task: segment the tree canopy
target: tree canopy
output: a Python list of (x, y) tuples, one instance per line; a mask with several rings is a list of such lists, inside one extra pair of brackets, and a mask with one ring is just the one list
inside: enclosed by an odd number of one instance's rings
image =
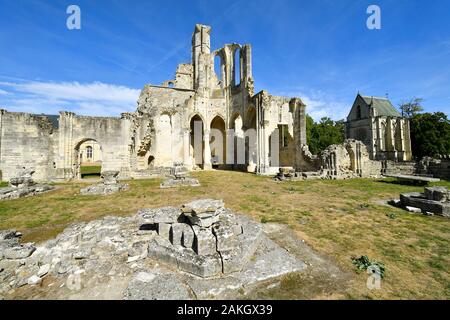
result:
[(412, 150), (415, 157), (421, 158), (425, 156), (430, 156), (434, 157), (438, 155), (446, 155), (450, 154), (450, 122), (445, 113), (439, 112), (434, 113), (425, 113), (413, 115), (410, 120), (410, 127)]
[(399, 107), (403, 116), (409, 118), (413, 117), (414, 116), (423, 111), (423, 108), (421, 104), (422, 104), (423, 100), (422, 98), (413, 98), (409, 100), (410, 101), (400, 103)]
[(343, 142), (345, 138), (345, 128), (343, 120), (338, 121), (334, 121), (327, 117), (321, 118), (320, 122), (316, 123), (313, 118), (308, 115), (306, 117), (307, 141), (310, 150), (313, 154), (317, 154), (324, 150), (327, 146), (334, 144), (339, 144)]

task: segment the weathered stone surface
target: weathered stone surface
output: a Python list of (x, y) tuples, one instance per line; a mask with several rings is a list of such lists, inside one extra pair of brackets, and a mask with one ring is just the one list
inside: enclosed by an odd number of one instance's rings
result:
[[(48, 275), (56, 282), (62, 281), (71, 287), (62, 288), (58, 286), (46, 288), (47, 292), (54, 291), (61, 298), (71, 292), (85, 292), (85, 297), (91, 297), (101, 283), (108, 283), (104, 290), (118, 290), (115, 283), (124, 283), (120, 293), (127, 292), (126, 296), (131, 299), (159, 296), (152, 292), (158, 292), (164, 297), (172, 294), (170, 286), (166, 286), (171, 280), (144, 281), (136, 286), (128, 280), (131, 275), (141, 271), (151, 274), (159, 274), (154, 267), (179, 279), (182, 283), (196, 279), (191, 285), (197, 296), (204, 297), (202, 293), (219, 294), (224, 290), (237, 290), (240, 286), (295, 270), (300, 262), (278, 246), (273, 246), (274, 252), (261, 260), (260, 258), (270, 251), (264, 241), (268, 240), (262, 232), (260, 225), (245, 217), (234, 215), (229, 209), (219, 210), (219, 223), (207, 228), (191, 226), (189, 220), (174, 223), (175, 227), (180, 229), (181, 236), (179, 244), (173, 245), (169, 240), (153, 232), (139, 233), (140, 215), (127, 218), (108, 217), (87, 223), (73, 224), (55, 238), (41, 245), (27, 258), (15, 260), (0, 260), (0, 291), (5, 292), (29, 284), (39, 284), (42, 278)], [(13, 232), (1, 232), (0, 235), (9, 239), (0, 241), (16, 240), (18, 235)], [(197, 237), (194, 233), (195, 228), (200, 236), (200, 255), (191, 248), (196, 248)], [(227, 241), (230, 234), (234, 236), (236, 242)], [(217, 238), (222, 236), (227, 239), (220, 244)], [(267, 263), (273, 259), (275, 264)], [(34, 276), (33, 282), (28, 280)], [(21, 246), (16, 243), (13, 247)], [(201, 285), (197, 281), (204, 281)]]
[(94, 185), (81, 189), (80, 192), (83, 195), (108, 195), (122, 191), (126, 190), (130, 187), (126, 184), (96, 184), (98, 185)]
[(182, 244), (183, 230), (184, 232), (185, 228), (190, 228), (189, 226), (183, 223), (175, 223), (171, 225), (170, 235), (169, 238), (173, 246), (181, 246)]
[(16, 238), (16, 231), (14, 230), (1, 230), (0, 233), (0, 241), (4, 240), (13, 239), (11, 238)]
[(206, 199), (199, 199), (201, 200), (196, 200), (189, 203), (183, 205), (182, 208), (182, 212), (185, 213), (192, 213), (198, 215), (204, 213), (208, 213), (215, 212), (219, 209), (223, 208), (224, 204), (222, 200)]
[(171, 224), (167, 223), (158, 223), (158, 232), (159, 236), (160, 236), (168, 240), (169, 240), (170, 236)]
[(400, 199), (402, 206), (406, 208), (408, 211), (413, 210), (409, 208), (416, 208), (415, 211), (419, 211), (424, 213), (428, 212), (432, 213), (446, 217), (450, 217), (450, 202), (447, 197), (449, 191), (445, 188), (437, 187), (433, 187), (429, 188), (425, 188), (425, 193), (414, 192), (401, 194)]
[(5, 258), (8, 259), (13, 259), (15, 260), (28, 258), (36, 249), (34, 245), (30, 244), (26, 244), (24, 245), (8, 248), (6, 248), (3, 252)]
[(140, 272), (136, 274), (130, 282), (124, 294), (124, 299), (131, 300), (187, 300), (192, 298), (186, 285), (176, 277), (176, 275), (169, 273), (164, 273), (156, 270), (152, 272)]
[(177, 259), (177, 265), (179, 270), (190, 273), (197, 276), (205, 278), (219, 276), (222, 272), (222, 264), (220, 255), (216, 251), (214, 254), (201, 256), (196, 253), (190, 249), (182, 248), (176, 257)]
[(103, 180), (103, 184), (108, 185), (113, 185), (118, 183), (118, 179), (119, 171), (102, 171), (101, 176), (101, 177)]
[(164, 208), (147, 209), (143, 209), (138, 211), (138, 215), (141, 224), (150, 224), (165, 223), (170, 224), (178, 222), (181, 215), (180, 209), (175, 207), (162, 207)]
[(51, 266), (50, 264), (44, 264), (46, 265), (42, 265), (39, 269), (38, 273), (37, 274), (38, 277), (42, 277), (46, 275), (47, 275), (50, 270)]
[(182, 245), (182, 246), (189, 249), (193, 249), (194, 242), (195, 238), (195, 235), (193, 230), (192, 227), (188, 226), (183, 230)]
[(28, 285), (37, 285), (41, 283), (42, 281), (42, 279), (36, 275), (34, 275), (30, 277), (27, 281)]
[(185, 178), (179, 179), (174, 179), (170, 178), (165, 180), (160, 184), (160, 188), (163, 189), (179, 187), (183, 187), (187, 186), (194, 187), (199, 187), (200, 185), (198, 179), (186, 177)]
[(408, 206), (407, 206), (405, 207), (407, 211), (414, 213), (420, 213), (423, 211), (419, 208)]
[(429, 201), (430, 200), (444, 202), (450, 201), (450, 190), (444, 187), (425, 187), (425, 195)]
[(195, 236), (194, 241), (194, 250), (199, 256), (214, 255), (216, 252), (216, 239), (212, 232), (211, 228), (204, 228), (194, 225), (192, 227), (194, 231)]

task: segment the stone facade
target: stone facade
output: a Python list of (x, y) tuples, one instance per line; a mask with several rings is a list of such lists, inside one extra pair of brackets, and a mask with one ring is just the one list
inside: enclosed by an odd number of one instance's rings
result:
[(210, 41), (211, 27), (196, 24), (192, 38), (192, 61), (178, 66), (173, 80), (166, 81), (161, 85), (146, 85), (140, 94), (136, 112), (123, 114), (117, 118), (79, 116), (70, 112), (61, 112), (59, 116), (47, 116), (8, 112), (2, 109), (0, 113), (0, 171), (3, 179), (9, 179), (23, 166), (36, 170), (36, 180), (51, 180), (79, 178), (86, 142), (98, 145), (101, 152), (102, 171), (120, 171), (120, 178), (149, 176), (155, 173), (161, 172), (177, 163), (181, 163), (190, 170), (217, 167), (227, 169), (244, 170), (261, 174), (274, 174), (282, 165), (301, 169), (308, 165), (302, 151), (306, 145), (305, 104), (298, 98), (289, 98), (274, 96), (265, 91), (254, 94), (254, 81), (252, 71), (252, 49), (250, 45), (228, 44), (217, 50), (211, 50)]
[(370, 159), (375, 160), (408, 161), (412, 160), (411, 142), (410, 135), (409, 120), (401, 116), (388, 99), (384, 98), (363, 96), (358, 94), (347, 118), (346, 127), (346, 137), (349, 139), (354, 139), (362, 141), (367, 147), (369, 153)]

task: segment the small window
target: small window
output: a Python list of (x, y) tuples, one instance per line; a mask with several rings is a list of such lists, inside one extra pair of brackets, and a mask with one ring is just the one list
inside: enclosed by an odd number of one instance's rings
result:
[(86, 155), (87, 159), (92, 159), (93, 157), (93, 148), (91, 146), (87, 146), (89, 147), (86, 147)]
[(361, 107), (359, 104), (357, 107), (357, 119), (361, 119), (362, 117), (361, 111)]

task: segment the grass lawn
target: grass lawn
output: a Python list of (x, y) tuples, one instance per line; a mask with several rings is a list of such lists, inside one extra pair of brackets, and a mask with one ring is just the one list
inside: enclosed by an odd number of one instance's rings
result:
[(100, 176), (101, 174), (101, 166), (81, 166), (80, 170), (81, 174), (81, 176), (83, 179), (96, 178)]
[[(130, 181), (131, 190), (110, 196), (82, 196), (77, 193), (86, 183), (74, 183), (60, 184), (58, 190), (31, 198), (0, 202), (0, 229), (14, 228), (24, 233), (24, 241), (40, 241), (52, 238), (72, 222), (93, 220), (108, 215), (132, 215), (142, 208), (178, 205), (194, 199), (207, 197), (223, 199), (228, 207), (264, 223), (275, 222), (286, 224), (316, 251), (329, 257), (343, 270), (354, 274), (343, 292), (334, 297), (347, 299), (450, 299), (450, 257), (449, 253), (450, 231), (450, 219), (410, 214), (402, 210), (380, 204), (380, 200), (398, 198), (400, 192), (421, 191), (424, 187), (395, 184), (392, 180), (377, 180), (359, 179), (340, 181), (329, 181), (275, 182), (271, 178), (236, 172), (212, 171), (193, 173), (201, 182), (201, 188), (159, 189), (160, 179)], [(366, 286), (367, 273), (356, 273), (350, 257), (366, 255), (385, 264), (387, 271), (380, 290), (369, 291)], [(301, 290), (303, 278), (298, 277), (285, 278), (286, 290), (268, 290), (261, 296), (269, 298), (296, 298), (295, 292)], [(450, 187), (450, 182), (437, 183)]]

